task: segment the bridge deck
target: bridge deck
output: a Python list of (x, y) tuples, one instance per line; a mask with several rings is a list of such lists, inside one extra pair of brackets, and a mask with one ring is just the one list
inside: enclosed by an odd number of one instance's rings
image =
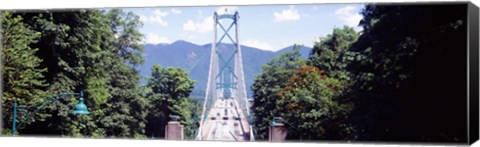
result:
[(244, 115), (242, 114), (242, 110), (238, 107), (238, 103), (233, 99), (220, 99), (216, 100), (207, 117), (202, 128), (202, 140), (210, 140), (233, 141), (249, 141), (248, 135), (249, 133), (249, 127)]

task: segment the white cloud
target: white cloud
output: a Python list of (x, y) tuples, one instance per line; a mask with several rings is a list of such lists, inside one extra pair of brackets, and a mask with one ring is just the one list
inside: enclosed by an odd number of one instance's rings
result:
[(188, 35), (186, 38), (190, 39), (188, 40), (192, 40), (197, 37), (194, 35)]
[(200, 19), (201, 19), (205, 16), (203, 16), (203, 11), (202, 10), (198, 10), (198, 14), (197, 18)]
[(241, 45), (252, 47), (258, 48), (259, 49), (271, 51), (275, 51), (279, 49), (277, 49), (273, 48), (269, 43), (257, 40), (248, 39), (246, 40), (241, 42)]
[(140, 21), (142, 21), (144, 23), (154, 23), (163, 26), (168, 26), (168, 22), (164, 20), (164, 16), (165, 18), (168, 14), (169, 16), (169, 12), (163, 12), (157, 9), (153, 13), (153, 15), (148, 16), (140, 15)]
[(150, 33), (146, 35), (143, 41), (143, 43), (155, 44), (164, 43), (171, 43), (171, 40), (164, 36), (160, 36), (157, 34)]
[(183, 12), (180, 10), (175, 8), (171, 8), (170, 11), (175, 14), (180, 14)]
[(357, 27), (359, 22), (362, 18), (362, 17), (359, 13), (358, 7), (350, 6), (346, 6), (336, 10), (335, 13), (337, 16), (337, 18), (343, 21), (344, 21), (345, 25), (351, 26), (352, 27)]
[(297, 11), (294, 7), (295, 6), (290, 6), (289, 9), (281, 11), (282, 12), (274, 12), (274, 21), (277, 22), (286, 21), (290, 21), (299, 20), (300, 18), (300, 16)]
[(212, 31), (214, 26), (213, 17), (209, 16), (211, 17), (204, 17), (202, 20), (195, 22), (193, 20), (189, 20), (185, 23), (183, 25), (183, 30), (188, 31), (200, 33), (204, 33)]
[(187, 38), (185, 40), (191, 41), (197, 38), (197, 35), (196, 35), (192, 33), (184, 32), (180, 34), (181, 39), (182, 38)]

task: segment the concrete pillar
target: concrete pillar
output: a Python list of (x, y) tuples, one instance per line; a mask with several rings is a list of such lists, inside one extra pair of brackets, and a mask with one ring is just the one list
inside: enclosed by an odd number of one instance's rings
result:
[(169, 121), (167, 125), (165, 131), (165, 136), (166, 140), (183, 140), (184, 138), (184, 129), (183, 125), (182, 125), (177, 121)]
[(275, 123), (269, 127), (269, 141), (272, 142), (280, 142), (284, 141), (287, 135), (287, 131), (283, 123), (278, 122), (276, 123)]

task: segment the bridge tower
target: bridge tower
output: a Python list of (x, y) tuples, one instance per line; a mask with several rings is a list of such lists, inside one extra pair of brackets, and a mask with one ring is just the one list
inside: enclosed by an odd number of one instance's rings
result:
[[(220, 89), (222, 92), (221, 97), (227, 99), (232, 97), (232, 91), (237, 90), (237, 82), (239, 79), (234, 70), (234, 60), (233, 62), (234, 57), (238, 56), (240, 48), (238, 38), (238, 12), (235, 12), (233, 15), (229, 14), (218, 15), (216, 11), (214, 14), (214, 21), (216, 26), (214, 28), (214, 39), (213, 50), (218, 58), (219, 59), (219, 68), (218, 72), (215, 77), (216, 81), (217, 81), (216, 85), (216, 89)], [(230, 53), (221, 54), (221, 42), (227, 37), (235, 47), (234, 51)], [(221, 21), (227, 19), (231, 19), (232, 21), (226, 30), (224, 26)], [(235, 25), (235, 39), (233, 39), (229, 32)], [(218, 32), (218, 28), (221, 28), (222, 34), (220, 38), (217, 38)], [(226, 51), (226, 49), (223, 50)]]
[[(222, 137), (211, 137), (211, 132), (227, 132), (223, 134), (232, 134), (233, 138), (235, 138), (236, 134), (249, 133), (251, 129), (248, 123), (249, 111), (244, 77), (242, 55), (239, 39), (238, 30), (239, 18), (239, 14), (236, 10), (233, 14), (225, 10), (225, 13), (221, 14), (215, 12), (213, 16), (214, 26), (214, 33), (211, 51), (211, 55), (208, 79), (206, 92), (202, 115), (199, 130), (196, 139), (199, 140), (205, 140), (209, 138), (214, 140)], [(222, 121), (224, 124), (228, 122), (232, 123), (232, 127), (216, 126), (219, 122), (216, 117), (221, 117)], [(240, 128), (240, 131), (232, 132), (232, 130)], [(251, 133), (246, 135), (248, 139), (251, 137)], [(233, 37), (230, 32), (234, 33)], [(234, 120), (230, 122), (228, 119)], [(224, 40), (228, 43), (223, 43)], [(220, 111), (220, 106), (222, 110)]]

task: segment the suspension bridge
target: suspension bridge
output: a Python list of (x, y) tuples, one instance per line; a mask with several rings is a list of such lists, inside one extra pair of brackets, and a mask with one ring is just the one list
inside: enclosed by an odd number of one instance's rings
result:
[[(254, 139), (252, 128), (249, 123), (250, 113), (248, 106), (248, 101), (246, 91), (242, 58), (242, 51), (239, 42), (238, 28), (239, 20), (239, 14), (237, 11), (232, 14), (226, 10), (223, 14), (214, 13), (213, 19), (214, 23), (214, 36), (211, 51), (211, 55), (207, 86), (203, 106), (202, 114), (200, 118), (199, 127), (195, 140), (210, 140), (233, 141), (253, 141)], [(229, 41), (236, 47), (232, 52), (220, 54), (222, 48), (221, 43), (225, 40)], [(234, 34), (233, 38), (230, 32)]]

